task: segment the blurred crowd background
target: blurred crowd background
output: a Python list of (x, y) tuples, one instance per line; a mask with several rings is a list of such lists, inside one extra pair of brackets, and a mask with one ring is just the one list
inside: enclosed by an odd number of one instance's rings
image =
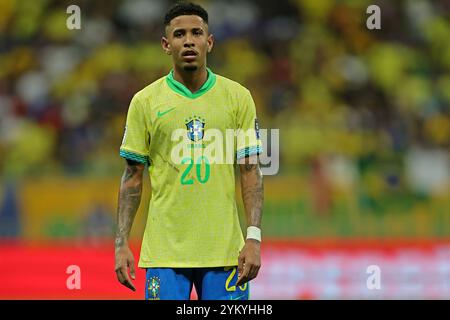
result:
[[(449, 167), (450, 125), (450, 1), (380, 1), (322, 0), (248, 1), (199, 1), (210, 13), (210, 28), (216, 42), (208, 63), (214, 72), (238, 81), (250, 89), (256, 102), (261, 128), (280, 128), (280, 170), (277, 176), (266, 176), (265, 234), (276, 237), (339, 236), (377, 237), (390, 236), (413, 237), (446, 237), (450, 236)], [(134, 93), (170, 71), (171, 62), (160, 49), (163, 15), (172, 2), (160, 0), (100, 1), (27, 1), (1, 0), (0, 8), (0, 235), (30, 239), (106, 235), (113, 233), (117, 189), (124, 162), (118, 155), (128, 105)], [(67, 7), (76, 3), (81, 9), (81, 30), (66, 29)], [(371, 3), (381, 7), (381, 30), (368, 30), (366, 9)], [(136, 235), (143, 230), (138, 225)]]

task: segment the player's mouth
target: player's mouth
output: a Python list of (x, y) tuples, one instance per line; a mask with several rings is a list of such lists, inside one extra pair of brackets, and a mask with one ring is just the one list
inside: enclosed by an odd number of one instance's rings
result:
[(198, 54), (196, 51), (192, 50), (187, 50), (182, 53), (182, 58), (183, 56), (184, 60), (192, 60), (196, 59), (196, 58)]

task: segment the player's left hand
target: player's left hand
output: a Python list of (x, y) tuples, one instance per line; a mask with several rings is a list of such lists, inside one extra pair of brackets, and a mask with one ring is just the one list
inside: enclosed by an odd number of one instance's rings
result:
[(253, 239), (247, 239), (245, 244), (239, 255), (238, 262), (238, 278), (236, 286), (240, 286), (253, 279), (257, 276), (261, 265), (260, 252), (260, 241)]

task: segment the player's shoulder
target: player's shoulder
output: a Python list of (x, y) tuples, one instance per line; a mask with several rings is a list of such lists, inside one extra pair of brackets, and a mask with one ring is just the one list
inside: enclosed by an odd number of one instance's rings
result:
[(250, 93), (249, 89), (244, 86), (238, 82), (217, 74), (215, 74), (217, 79), (216, 81), (219, 86), (223, 89), (239, 96), (248, 94)]
[(153, 97), (160, 93), (162, 89), (164, 87), (166, 76), (164, 76), (149, 84), (137, 92), (135, 94), (133, 98), (134, 99), (141, 101), (148, 101), (153, 95)]

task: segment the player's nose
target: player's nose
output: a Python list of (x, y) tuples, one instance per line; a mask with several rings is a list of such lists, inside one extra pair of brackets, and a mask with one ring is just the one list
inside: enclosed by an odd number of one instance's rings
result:
[(188, 35), (186, 35), (184, 45), (184, 47), (190, 47), (195, 45), (193, 41), (192, 35), (191, 37), (188, 33)]

